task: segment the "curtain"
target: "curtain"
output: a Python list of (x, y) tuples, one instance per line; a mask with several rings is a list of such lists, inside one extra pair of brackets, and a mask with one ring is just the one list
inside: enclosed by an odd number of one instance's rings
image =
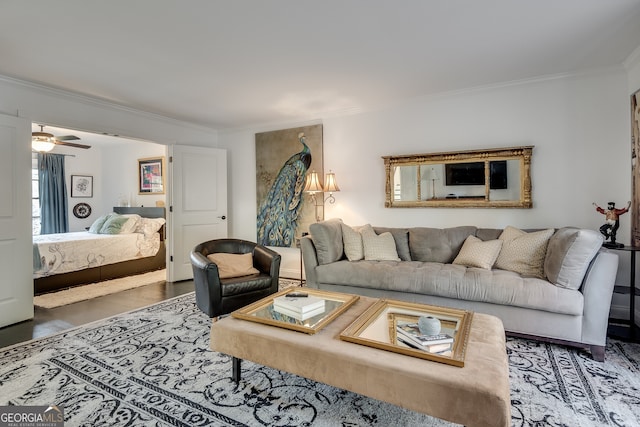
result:
[(63, 233), (68, 232), (67, 197), (65, 174), (64, 159), (64, 155), (45, 153), (38, 153), (38, 169), (39, 195), (41, 214), (41, 234)]

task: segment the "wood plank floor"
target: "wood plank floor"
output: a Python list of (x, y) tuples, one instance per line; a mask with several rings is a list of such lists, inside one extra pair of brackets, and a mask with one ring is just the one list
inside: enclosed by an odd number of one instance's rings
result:
[(35, 307), (34, 319), (5, 327), (0, 329), (0, 348), (49, 335), (87, 323), (150, 305), (180, 295), (194, 291), (194, 285), (192, 280), (173, 283), (163, 282), (124, 291), (76, 303), (50, 309)]

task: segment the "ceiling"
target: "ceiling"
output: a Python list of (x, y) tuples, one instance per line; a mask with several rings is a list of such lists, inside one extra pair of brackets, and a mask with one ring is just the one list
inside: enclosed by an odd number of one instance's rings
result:
[(116, 0), (104, 1), (68, 0), (4, 0), (0, 2), (0, 74), (58, 88), (141, 110), (221, 130), (266, 123), (315, 119), (331, 115), (370, 110), (417, 97), (500, 83), (620, 65), (640, 44), (640, 0), (314, 0)]

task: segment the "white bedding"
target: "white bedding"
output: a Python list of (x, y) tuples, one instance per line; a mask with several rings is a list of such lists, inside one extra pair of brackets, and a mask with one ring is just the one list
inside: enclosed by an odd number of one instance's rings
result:
[(82, 232), (73, 232), (65, 233), (33, 236), (34, 248), (34, 257), (40, 256), (34, 260), (34, 278), (43, 277), (58, 274), (145, 257), (154, 256), (160, 249), (160, 234), (156, 233), (147, 236), (141, 233), (117, 234), (113, 235)]

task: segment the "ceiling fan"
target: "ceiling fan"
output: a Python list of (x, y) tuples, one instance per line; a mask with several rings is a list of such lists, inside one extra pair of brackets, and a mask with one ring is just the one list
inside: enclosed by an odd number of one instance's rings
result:
[(50, 133), (44, 132), (44, 125), (37, 125), (41, 128), (40, 132), (32, 132), (32, 147), (35, 151), (44, 152), (51, 151), (55, 145), (59, 145), (68, 146), (76, 148), (88, 149), (92, 146), (70, 142), (68, 141), (79, 140), (81, 139), (73, 135), (57, 136), (57, 137)]

